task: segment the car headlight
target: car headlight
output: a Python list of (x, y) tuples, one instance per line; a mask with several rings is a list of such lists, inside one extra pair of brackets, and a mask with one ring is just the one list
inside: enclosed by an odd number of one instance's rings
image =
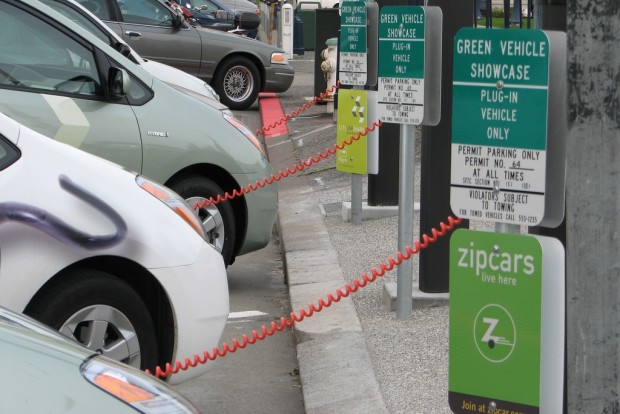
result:
[(173, 191), (158, 183), (141, 176), (137, 176), (136, 181), (139, 186), (150, 194), (164, 203), (186, 222), (205, 240), (207, 240), (202, 223), (200, 221), (197, 216), (183, 199)]
[(274, 64), (288, 64), (288, 60), (283, 52), (273, 52), (271, 56), (271, 63)]
[(261, 144), (256, 136), (242, 123), (232, 116), (224, 113), (223, 116), (227, 121), (244, 135), (245, 135), (252, 144), (260, 151), (262, 155), (266, 157), (265, 152)]
[(200, 413), (195, 407), (181, 395), (163, 382), (140, 371), (131, 372), (135, 369), (107, 359), (96, 356), (85, 362), (80, 369), (82, 376), (92, 384), (110, 394), (143, 414), (171, 413)]

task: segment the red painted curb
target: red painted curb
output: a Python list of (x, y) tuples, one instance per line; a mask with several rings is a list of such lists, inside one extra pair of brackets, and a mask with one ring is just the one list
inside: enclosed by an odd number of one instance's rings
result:
[(264, 138), (267, 139), (284, 135), (288, 135), (288, 129), (286, 125), (284, 112), (276, 93), (261, 93), (259, 96), (259, 108), (264, 134)]

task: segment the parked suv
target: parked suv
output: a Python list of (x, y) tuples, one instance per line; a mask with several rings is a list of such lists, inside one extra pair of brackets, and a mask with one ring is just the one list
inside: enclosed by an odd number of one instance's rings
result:
[(210, 243), (222, 254), (226, 263), (230, 265), (236, 256), (262, 248), (269, 242), (277, 208), (277, 186), (271, 185), (227, 202), (207, 206), (204, 202), (208, 199), (246, 186), (271, 175), (273, 171), (257, 138), (239, 121), (202, 102), (204, 95), (183, 93), (158, 80), (126, 58), (101, 39), (37, 0), (7, 0), (0, 2), (0, 111), (38, 132), (115, 162), (166, 185), (200, 208), (198, 212), (208, 234)]
[(203, 27), (194, 27), (188, 24), (182, 16), (168, 6), (157, 0), (76, 0), (107, 24), (133, 48), (144, 57), (175, 67), (207, 81), (218, 93), (222, 103), (232, 109), (245, 109), (254, 103), (260, 92), (285, 92), (291, 85), (294, 78), (294, 70), (288, 63), (284, 51), (253, 39)]

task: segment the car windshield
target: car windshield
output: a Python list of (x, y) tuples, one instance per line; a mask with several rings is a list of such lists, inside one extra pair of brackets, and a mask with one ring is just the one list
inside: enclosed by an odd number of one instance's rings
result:
[(93, 52), (86, 47), (57, 29), (34, 16), (5, 2), (0, 2), (0, 72), (0, 85), (6, 86), (31, 88), (41, 90), (52, 90), (91, 96), (101, 93), (101, 86)]
[[(42, 2), (64, 15), (91, 33), (98, 37), (103, 41), (109, 43), (112, 47), (113, 45), (110, 34), (91, 21), (72, 6), (63, 2), (55, 0), (42, 0)], [(86, 1), (81, 3), (83, 7), (88, 3), (94, 3), (91, 1)]]
[[(42, 2), (58, 11), (66, 17), (70, 19), (83, 28), (118, 50), (123, 46), (129, 48), (123, 41), (116, 37), (110, 29), (101, 22), (95, 23), (83, 10), (79, 10), (79, 6), (70, 4), (61, 0), (42, 0)], [(131, 53), (127, 53), (126, 56), (135, 63), (140, 64), (141, 59), (135, 51), (131, 50)], [(92, 1), (84, 1), (80, 4), (85, 7)], [(107, 16), (107, 8), (105, 14)]]

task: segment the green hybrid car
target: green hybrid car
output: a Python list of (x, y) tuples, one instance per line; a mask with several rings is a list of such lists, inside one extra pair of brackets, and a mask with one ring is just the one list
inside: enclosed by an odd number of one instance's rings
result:
[(32, 319), (0, 307), (0, 353), (4, 380), (0, 382), (0, 397), (2, 401), (2, 412), (10, 413), (127, 414), (137, 413), (150, 414), (172, 413), (179, 414), (199, 414), (198, 410), (186, 399), (165, 383), (143, 372), (105, 357), (72, 341)]
[(155, 78), (120, 53), (112, 46), (37, 0), (7, 0), (0, 3), (0, 112), (46, 136), (62, 141), (138, 172), (168, 186), (187, 200), (202, 220), (210, 242), (223, 256), (226, 264), (231, 264), (236, 256), (262, 248), (269, 242), (277, 208), (277, 187), (272, 185), (216, 205), (207, 205), (206, 200), (255, 183), (271, 175), (273, 171), (265, 156), (262, 146), (252, 132), (235, 118), (204, 103), (204, 97), (191, 91), (175, 89)]

